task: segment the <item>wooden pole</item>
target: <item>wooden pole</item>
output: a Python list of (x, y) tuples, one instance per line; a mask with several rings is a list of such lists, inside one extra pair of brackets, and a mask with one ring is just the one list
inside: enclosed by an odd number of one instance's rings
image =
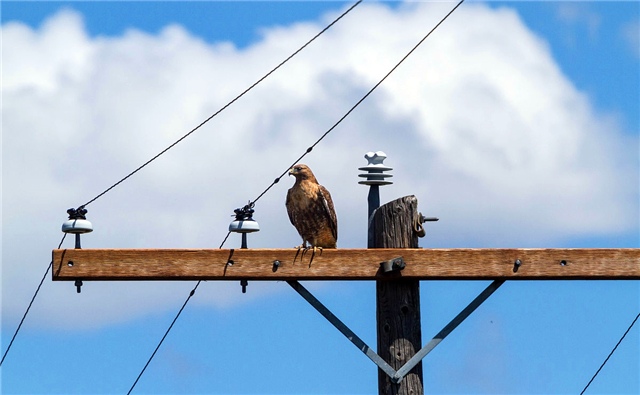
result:
[[(376, 281), (377, 303), (377, 352), (393, 369), (398, 370), (422, 347), (421, 332), (419, 280), (389, 280), (391, 281)], [(417, 215), (417, 199), (413, 196), (407, 196), (388, 203), (378, 208), (373, 215), (372, 225), (374, 248), (418, 248), (418, 237), (414, 229), (414, 222)], [(423, 395), (423, 382), (422, 363), (418, 363), (399, 384), (394, 383), (386, 373), (379, 369), (378, 373), (379, 395)]]

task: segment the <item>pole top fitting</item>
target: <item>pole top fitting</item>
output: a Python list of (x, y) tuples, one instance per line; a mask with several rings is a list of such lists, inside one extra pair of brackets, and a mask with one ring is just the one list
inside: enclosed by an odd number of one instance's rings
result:
[(252, 216), (254, 212), (252, 203), (250, 203), (241, 208), (234, 209), (235, 215), (235, 219), (229, 226), (229, 231), (239, 233), (247, 233), (256, 232), (260, 230), (258, 222), (253, 219)]
[(393, 169), (384, 165), (383, 162), (387, 157), (385, 153), (381, 151), (376, 152), (368, 152), (363, 156), (368, 160), (368, 165), (364, 167), (360, 167), (359, 170), (368, 172), (365, 174), (359, 174), (359, 177), (367, 178), (366, 180), (357, 182), (360, 184), (367, 185), (388, 185), (394, 182), (384, 179), (392, 176), (392, 174), (384, 174), (384, 172), (389, 171)]
[(92, 232), (93, 230), (92, 225), (90, 221), (86, 220), (86, 216), (87, 210), (82, 207), (77, 209), (71, 208), (67, 210), (69, 217), (67, 221), (63, 223), (62, 227), (62, 231), (65, 233), (79, 234)]

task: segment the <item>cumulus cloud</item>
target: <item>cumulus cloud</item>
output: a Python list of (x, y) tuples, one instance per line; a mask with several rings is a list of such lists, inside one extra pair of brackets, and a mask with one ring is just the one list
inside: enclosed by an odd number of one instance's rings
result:
[[(331, 192), (338, 211), (341, 248), (366, 247), (366, 188), (357, 184), (358, 167), (367, 164), (362, 156), (366, 151), (385, 150), (396, 184), (382, 188), (383, 201), (415, 193), (423, 213), (441, 217), (440, 223), (429, 225), (424, 247), (550, 247), (578, 237), (610, 236), (638, 232), (638, 140), (623, 133), (611, 118), (598, 112), (557, 66), (545, 41), (530, 31), (513, 9), (471, 4), (459, 9), (413, 56), (304, 160)], [(50, 18), (36, 30), (15, 21), (2, 25), (3, 47), (3, 228), (2, 269), (3, 317), (13, 322), (21, 314), (61, 235), (59, 230), (67, 209), (84, 203), (193, 128), (296, 49), (337, 15), (329, 13), (317, 21), (265, 29), (261, 40), (241, 50), (229, 42), (207, 43), (178, 25), (166, 26), (157, 36), (133, 29), (118, 37), (89, 37), (80, 14), (68, 9)], [(233, 209), (256, 197), (284, 169), (354, 104), (449, 10), (446, 3), (410, 3), (391, 9), (381, 4), (363, 4), (273, 76), (168, 153), (88, 207), (95, 232), (84, 237), (84, 248), (217, 248), (226, 233)], [(91, 328), (177, 307), (194, 284), (179, 283), (86, 283), (80, 296), (71, 283), (47, 282), (30, 318), (46, 326)], [(283, 206), (289, 180), (283, 180), (260, 200), (255, 210), (263, 231), (249, 236), (249, 247), (289, 248), (300, 243)], [(244, 296), (236, 283), (205, 283), (192, 302), (225, 308), (282, 288), (277, 284), (253, 282)], [(240, 245), (234, 234), (225, 247)]]

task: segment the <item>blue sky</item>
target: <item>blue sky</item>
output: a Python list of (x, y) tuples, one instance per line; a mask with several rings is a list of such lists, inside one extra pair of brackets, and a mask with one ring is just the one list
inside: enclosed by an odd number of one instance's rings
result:
[[(425, 43), (423, 57), (408, 63), (308, 157), (315, 174), (334, 195), (341, 227), (340, 248), (363, 248), (366, 189), (353, 186), (364, 152), (381, 149), (388, 153), (396, 183), (382, 190), (383, 202), (415, 192), (423, 213), (441, 217), (420, 243), (425, 248), (474, 247), (640, 248), (638, 169), (640, 122), (639, 32), (640, 7), (637, 2), (493, 2), (465, 4)], [(2, 347), (4, 351), (59, 238), (65, 210), (87, 200), (190, 129), (296, 49), (351, 3), (337, 2), (2, 2), (3, 56)], [(361, 5), (319, 41), (197, 135), (88, 208), (96, 231), (84, 238), (85, 248), (217, 248), (233, 209), (259, 193), (294, 158), (371, 87), (454, 3)], [(203, 283), (133, 392), (143, 394), (226, 394), (281, 393), (368, 394), (378, 391), (375, 366), (285, 284), (250, 283), (246, 296), (237, 284)], [(640, 309), (640, 288), (637, 281), (565, 282), (508, 282), (424, 360), (425, 393), (463, 393), (546, 394), (579, 393)], [(2, 394), (117, 394), (127, 392), (194, 283), (87, 283), (79, 296), (71, 284), (47, 281), (1, 370)], [(308, 285), (314, 294), (371, 346), (375, 345), (375, 285), (366, 281)], [(433, 336), (488, 284), (484, 282), (421, 282), (423, 341)], [(590, 394), (632, 394), (640, 392), (640, 330), (636, 325), (589, 389)], [(286, 185), (278, 184), (258, 206), (256, 216), (264, 230), (250, 239), (250, 248), (287, 248), (299, 242), (282, 209)], [(244, 160), (228, 154), (245, 141)]]

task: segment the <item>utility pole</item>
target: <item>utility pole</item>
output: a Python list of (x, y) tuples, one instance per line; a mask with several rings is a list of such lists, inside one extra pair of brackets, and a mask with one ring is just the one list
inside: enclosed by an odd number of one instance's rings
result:
[[(438, 221), (418, 214), (416, 196), (406, 196), (379, 207), (379, 186), (391, 184), (387, 171), (393, 170), (383, 165), (386, 155), (380, 151), (365, 154), (370, 163), (359, 170), (367, 171), (361, 184), (369, 185), (368, 249), (326, 249), (307, 265), (295, 264), (299, 252), (295, 249), (246, 249), (246, 233), (259, 230), (258, 224), (250, 217), (253, 211), (249, 205), (236, 211), (236, 219), (228, 230), (243, 233), (243, 248), (198, 250), (145, 249), (141, 250), (102, 249), (86, 250), (78, 248), (53, 250), (51, 278), (55, 281), (76, 281), (76, 285), (82, 284), (79, 279), (94, 281), (240, 281), (244, 291), (247, 281), (285, 281), (378, 367), (379, 395), (420, 395), (424, 393), (421, 361), (492, 294), (506, 280), (640, 280), (640, 249), (418, 249), (418, 237), (424, 236), (423, 221)], [(303, 280), (324, 281), (348, 281), (359, 280), (376, 281), (377, 353), (342, 322), (298, 282)], [(429, 341), (422, 346), (419, 285), (420, 280), (495, 280)], [(71, 217), (62, 228), (67, 233), (83, 233), (92, 229), (91, 224)]]
[[(380, 357), (397, 371), (422, 347), (421, 333), (419, 280), (387, 280), (376, 282), (376, 295), (377, 351)], [(391, 184), (388, 178), (393, 176), (387, 172), (393, 169), (384, 165), (383, 161), (387, 158), (383, 151), (365, 153), (369, 165), (358, 169), (368, 172), (359, 176), (368, 178), (359, 184), (370, 185), (368, 197), (368, 248), (418, 248), (418, 238), (416, 223), (421, 217), (417, 210), (417, 199), (413, 196), (404, 197), (380, 206), (379, 186)], [(380, 395), (423, 395), (423, 382), (422, 365), (420, 361), (398, 384), (383, 370), (378, 368), (378, 391)], [(395, 275), (390, 271), (389, 276)]]
[[(420, 295), (419, 280), (396, 280), (376, 281), (376, 290), (377, 352), (393, 369), (398, 370), (422, 347), (420, 307)], [(385, 204), (374, 212), (372, 222), (374, 248), (418, 248), (418, 236), (413, 226), (419, 215), (417, 209), (417, 199), (413, 196), (407, 196)], [(420, 395), (424, 394), (423, 383), (422, 363), (420, 362), (408, 373), (400, 383), (396, 383), (379, 368), (378, 373), (378, 389), (380, 395)]]

